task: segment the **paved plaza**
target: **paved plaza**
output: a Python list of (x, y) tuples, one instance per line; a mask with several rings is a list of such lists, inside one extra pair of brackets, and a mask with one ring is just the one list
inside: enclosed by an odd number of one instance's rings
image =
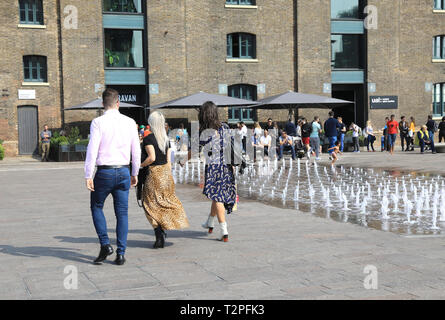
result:
[[(428, 236), (408, 237), (317, 217), (292, 209), (280, 209), (257, 202), (241, 199), (238, 211), (228, 217), (230, 242), (224, 243), (216, 240), (218, 234), (208, 235), (201, 227), (209, 212), (210, 203), (196, 186), (177, 185), (177, 194), (183, 203), (190, 221), (190, 228), (183, 231), (169, 231), (165, 249), (152, 249), (155, 234), (136, 202), (134, 192), (130, 192), (129, 209), (129, 234), (125, 265), (117, 266), (112, 263), (114, 255), (101, 266), (91, 264), (98, 253), (99, 247), (89, 208), (89, 193), (84, 186), (83, 163), (42, 163), (30, 158), (4, 159), (0, 164), (0, 299), (437, 299), (445, 298), (445, 236)], [(397, 153), (392, 157), (385, 152), (344, 154), (338, 164), (445, 173), (444, 154)], [(364, 289), (365, 267), (370, 265), (377, 269), (378, 289)], [(78, 288), (69, 290), (64, 288), (64, 280), (70, 273), (64, 274), (65, 266), (74, 266), (78, 272)], [(110, 196), (105, 207), (110, 238), (115, 249), (115, 220)], [(322, 162), (327, 163), (327, 155), (323, 154)]]

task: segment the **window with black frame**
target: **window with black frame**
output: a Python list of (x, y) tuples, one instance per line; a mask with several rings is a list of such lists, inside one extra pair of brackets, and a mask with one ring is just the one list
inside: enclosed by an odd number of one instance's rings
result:
[(445, 94), (445, 83), (435, 83), (433, 87), (433, 114), (436, 116), (444, 116), (445, 114), (444, 102)]
[(104, 0), (103, 4), (103, 8), (104, 12), (121, 13), (142, 13), (143, 11), (143, 6), (142, 8), (143, 1), (141, 0)]
[[(232, 85), (228, 87), (228, 95), (231, 97), (249, 100), (256, 101), (257, 99), (257, 86), (253, 85), (245, 84), (235, 84), (237, 85)], [(233, 122), (242, 121), (249, 122), (254, 120), (254, 112), (253, 108), (247, 108), (231, 107), (228, 111), (228, 116), (229, 122)]]
[(44, 24), (43, 13), (43, 7), (42, 0), (19, 0), (19, 6), (20, 24), (27, 24), (42, 25)]
[(331, 19), (363, 19), (364, 16), (363, 13), (365, 1), (361, 0), (331, 0)]
[(256, 59), (256, 36), (252, 34), (246, 33), (233, 33), (227, 35), (227, 58), (244, 59)]
[(226, 4), (233, 5), (255, 5), (255, 0), (226, 0)]
[(47, 58), (44, 56), (29, 55), (23, 57), (24, 77), (24, 82), (47, 82)]
[(143, 49), (143, 30), (119, 29), (105, 29), (105, 63), (107, 68), (144, 68)]
[(445, 10), (445, 0), (434, 0), (434, 9), (439, 10)]
[(433, 59), (445, 59), (445, 36), (443, 35), (439, 35), (441, 36), (435, 36), (433, 39)]
[(363, 48), (364, 45), (363, 40), (363, 35), (357, 34), (331, 34), (331, 49), (332, 58), (331, 63), (332, 69), (363, 69), (364, 65), (364, 61)]

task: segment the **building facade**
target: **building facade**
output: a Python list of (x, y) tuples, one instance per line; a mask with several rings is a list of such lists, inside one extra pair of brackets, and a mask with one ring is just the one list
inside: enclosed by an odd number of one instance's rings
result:
[[(348, 123), (354, 121), (362, 127), (369, 118), (377, 129), (384, 126), (383, 119), (390, 114), (414, 116), (420, 125), (429, 113), (440, 119), (445, 113), (445, 1), (441, 0), (330, 0), (214, 0), (15, 0), (0, 2), (0, 25), (3, 31), (0, 37), (0, 137), (5, 147), (7, 156), (35, 153), (38, 149), (38, 134), (46, 123), (52, 129), (79, 126), (85, 136), (88, 132), (89, 122), (97, 115), (97, 111), (63, 110), (69, 107), (97, 98), (106, 87), (118, 89), (121, 100), (145, 107), (120, 110), (142, 124), (149, 113), (147, 107), (200, 91), (256, 100), (291, 90), (330, 96), (355, 102), (350, 106), (333, 109)], [(232, 108), (221, 108), (220, 117), (229, 123), (263, 121), (270, 117), (281, 122), (286, 121), (289, 112)], [(162, 109), (172, 126), (198, 119), (196, 110)], [(310, 119), (316, 114), (326, 119), (327, 110), (303, 109), (297, 113)]]

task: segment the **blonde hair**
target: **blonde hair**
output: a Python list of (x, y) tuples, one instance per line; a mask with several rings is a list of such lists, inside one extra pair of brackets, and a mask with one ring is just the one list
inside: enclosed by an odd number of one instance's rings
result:
[(158, 111), (154, 111), (156, 112), (151, 113), (148, 119), (148, 124), (150, 125), (150, 129), (154, 135), (156, 140), (158, 144), (159, 149), (165, 154), (169, 143), (169, 139), (166, 132), (165, 127), (165, 119), (163, 115), (163, 114)]
[(372, 124), (370, 120), (368, 120), (366, 124), (368, 128), (369, 127), (372, 127)]
[(257, 128), (261, 128), (259, 124), (259, 122), (254, 122), (254, 127)]

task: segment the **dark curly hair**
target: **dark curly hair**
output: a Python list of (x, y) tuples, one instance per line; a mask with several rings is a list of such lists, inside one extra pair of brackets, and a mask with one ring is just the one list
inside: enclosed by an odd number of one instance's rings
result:
[(211, 101), (207, 101), (200, 107), (199, 111), (198, 120), (199, 118), (200, 131), (207, 129), (213, 129), (217, 130), (221, 127), (221, 123), (218, 116), (218, 110), (216, 105)]

